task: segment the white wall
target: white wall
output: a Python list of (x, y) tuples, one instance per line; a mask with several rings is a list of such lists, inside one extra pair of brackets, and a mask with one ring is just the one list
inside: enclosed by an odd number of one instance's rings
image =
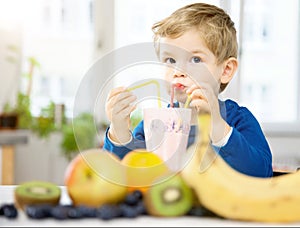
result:
[(273, 163), (275, 167), (274, 168), (282, 169), (284, 170), (288, 168), (293, 170), (294, 169), (295, 170), (300, 167), (300, 136), (285, 137), (273, 136), (268, 136), (267, 138), (273, 154)]
[(51, 134), (48, 139), (39, 139), (36, 135), (31, 133), (29, 135), (28, 144), (16, 145), (15, 156), (15, 184), (19, 184), (26, 181), (39, 180), (46, 181), (50, 181), (63, 186), (64, 178), (64, 173), (68, 163), (67, 159), (61, 155), (60, 140), (61, 142), (61, 134), (59, 133)]

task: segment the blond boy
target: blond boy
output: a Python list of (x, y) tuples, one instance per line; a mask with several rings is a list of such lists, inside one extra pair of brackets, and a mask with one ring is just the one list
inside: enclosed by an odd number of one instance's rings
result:
[[(238, 67), (238, 47), (235, 27), (229, 15), (223, 10), (213, 5), (202, 3), (195, 3), (180, 8), (168, 17), (154, 24), (152, 28), (154, 35), (154, 43), (160, 61), (170, 67), (165, 76), (165, 80), (170, 82), (170, 89), (172, 84), (181, 85), (175, 88), (175, 107), (182, 107), (189, 95), (191, 99), (190, 106), (196, 114), (203, 111), (209, 111), (212, 117), (211, 144), (218, 154), (230, 165), (237, 170), (248, 175), (263, 177), (269, 177), (273, 175), (272, 168), (272, 155), (267, 141), (257, 120), (247, 108), (239, 106), (236, 102), (230, 99), (223, 101), (219, 100), (219, 93), (222, 93), (235, 74)], [(105, 133), (104, 148), (116, 154), (122, 159), (131, 149), (145, 147), (145, 139), (143, 125), (143, 121), (131, 132), (129, 128), (130, 114), (134, 109), (135, 96), (123, 87), (119, 87), (112, 90), (108, 96), (106, 106), (106, 112), (111, 124)], [(196, 126), (192, 126), (189, 137), (189, 145), (195, 142)]]

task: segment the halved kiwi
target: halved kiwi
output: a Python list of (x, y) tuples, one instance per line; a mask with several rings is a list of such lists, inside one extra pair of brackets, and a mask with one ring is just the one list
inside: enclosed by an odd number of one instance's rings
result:
[(192, 190), (185, 182), (183, 178), (178, 174), (171, 177), (161, 177), (162, 182), (156, 181), (157, 184), (151, 186), (145, 194), (144, 198), (145, 202), (145, 206), (147, 210), (148, 214), (155, 216), (163, 216), (168, 217), (173, 216), (181, 216), (187, 214), (192, 207), (194, 203), (195, 198)]
[(47, 204), (53, 205), (57, 205), (60, 201), (61, 191), (60, 187), (55, 184), (50, 182), (38, 181), (30, 181), (21, 184), (16, 187), (14, 191), (14, 197), (16, 206), (21, 209), (24, 210), (26, 205)]

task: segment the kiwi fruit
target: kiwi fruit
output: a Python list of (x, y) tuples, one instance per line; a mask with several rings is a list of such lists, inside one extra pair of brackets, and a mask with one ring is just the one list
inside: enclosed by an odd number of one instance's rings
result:
[(55, 184), (50, 182), (38, 181), (28, 181), (30, 182), (25, 182), (17, 186), (14, 190), (14, 196), (16, 207), (17, 207), (23, 210), (25, 209), (26, 205), (47, 204), (52, 205), (56, 205), (59, 203), (61, 194), (61, 189)]
[(178, 174), (166, 177), (161, 177), (157, 180), (155, 180), (155, 184), (151, 186), (147, 190), (144, 195), (144, 201), (147, 212), (150, 215), (162, 217), (172, 217), (186, 215), (191, 208), (192, 208), (194, 204), (195, 196), (192, 190), (186, 183), (182, 177)]

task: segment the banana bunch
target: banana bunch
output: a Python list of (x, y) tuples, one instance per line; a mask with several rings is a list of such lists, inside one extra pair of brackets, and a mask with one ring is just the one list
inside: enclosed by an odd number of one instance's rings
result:
[(229, 219), (269, 223), (284, 223), (300, 221), (300, 172), (293, 173), (269, 178), (262, 178), (249, 176), (236, 171), (232, 168), (219, 156), (218, 157), (209, 144), (210, 114), (201, 114), (198, 120), (199, 128), (201, 132), (198, 142), (188, 149), (188, 153), (193, 153), (192, 157), (188, 164), (180, 173), (190, 187), (194, 190), (199, 201), (203, 206), (220, 216)]

